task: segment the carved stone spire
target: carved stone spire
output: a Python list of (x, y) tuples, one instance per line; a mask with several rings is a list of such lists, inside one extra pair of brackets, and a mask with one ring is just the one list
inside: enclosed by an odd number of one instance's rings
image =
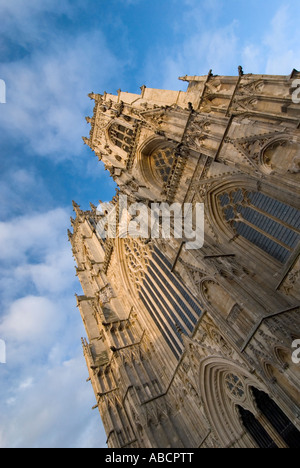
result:
[(68, 229), (68, 237), (69, 241), (72, 241), (73, 236), (72, 232)]
[(78, 217), (79, 216), (82, 214), (82, 210), (81, 210), (79, 205), (74, 201), (72, 201), (73, 207), (73, 209)]

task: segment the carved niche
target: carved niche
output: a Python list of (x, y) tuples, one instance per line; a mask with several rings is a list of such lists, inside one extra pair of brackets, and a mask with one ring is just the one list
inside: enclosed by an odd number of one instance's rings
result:
[(280, 139), (269, 144), (263, 151), (262, 156), (262, 160), (265, 166), (269, 168), (273, 171), (280, 174), (285, 174), (287, 173), (296, 174), (300, 173), (300, 147), (299, 143), (291, 141), (287, 139)]
[(281, 288), (286, 295), (291, 296), (298, 298), (300, 297), (300, 292), (299, 294), (300, 288), (300, 257), (287, 276), (284, 282), (283, 283)]

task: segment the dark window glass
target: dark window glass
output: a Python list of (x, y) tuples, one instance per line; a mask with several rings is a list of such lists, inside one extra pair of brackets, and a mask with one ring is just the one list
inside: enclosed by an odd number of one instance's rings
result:
[(113, 144), (124, 150), (128, 153), (131, 152), (130, 147), (132, 143), (132, 137), (134, 134), (132, 130), (121, 125), (116, 125), (118, 126), (113, 125), (110, 129), (110, 138)]
[(255, 388), (251, 388), (256, 399), (257, 405), (260, 410), (267, 418), (282, 438), (290, 448), (300, 448), (300, 433), (298, 430), (285, 414), (271, 398), (265, 393), (260, 391)]
[(151, 154), (151, 162), (153, 166), (154, 172), (159, 179), (165, 183), (168, 181), (174, 161), (174, 155), (171, 149), (160, 149)]
[(279, 448), (271, 438), (264, 428), (252, 413), (239, 406), (239, 410), (242, 420), (244, 426), (260, 448), (265, 448), (269, 449), (274, 448)]

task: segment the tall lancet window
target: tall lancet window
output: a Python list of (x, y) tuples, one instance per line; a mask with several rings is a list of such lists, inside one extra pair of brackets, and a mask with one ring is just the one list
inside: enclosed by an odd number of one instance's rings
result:
[(134, 133), (132, 129), (128, 127), (126, 127), (120, 124), (115, 124), (110, 128), (109, 133), (110, 139), (114, 145), (115, 145), (122, 149), (128, 153), (132, 150), (131, 149), (133, 141), (133, 137)]
[(300, 211), (295, 208), (283, 203), (260, 192), (241, 189), (236, 189), (225, 193), (219, 196), (219, 200), (224, 217), (235, 233), (246, 239), (280, 262), (285, 263), (297, 246), (300, 240)]

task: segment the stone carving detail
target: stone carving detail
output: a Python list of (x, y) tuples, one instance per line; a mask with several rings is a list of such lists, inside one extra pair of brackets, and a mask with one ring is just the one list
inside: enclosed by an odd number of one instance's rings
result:
[(289, 173), (294, 174), (298, 174), (300, 171), (300, 145), (291, 141), (287, 138), (283, 138), (270, 143), (264, 150), (262, 157), (263, 163), (273, 171), (281, 174), (285, 174)]
[(207, 449), (220, 448), (222, 447), (215, 437), (210, 435), (203, 443), (201, 446), (201, 448)]
[(239, 94), (242, 95), (248, 96), (248, 95), (252, 96), (257, 94), (261, 94), (264, 90), (265, 88), (265, 84), (263, 80), (257, 80), (255, 81), (251, 81), (247, 83), (243, 84), (240, 85), (239, 90)]
[(215, 324), (207, 314), (202, 321), (201, 326), (195, 338), (195, 342), (207, 347), (207, 356), (211, 356), (213, 351), (216, 355), (222, 355), (229, 358), (233, 358), (234, 354), (235, 354), (233, 350), (221, 334), (219, 330)]
[(192, 117), (185, 135), (185, 144), (188, 146), (197, 150), (201, 149), (203, 141), (209, 137), (211, 124), (210, 120), (202, 117), (198, 115)]
[(148, 268), (150, 262), (151, 254), (151, 248), (149, 245), (145, 245), (142, 241), (131, 239), (124, 239), (124, 249), (128, 271), (130, 276), (132, 285), (138, 290), (141, 288), (142, 284)]
[(261, 163), (260, 158), (262, 149), (271, 141), (279, 137), (280, 133), (269, 132), (271, 133), (266, 133), (258, 135), (253, 135), (250, 137), (235, 139), (229, 137), (225, 139), (225, 142), (233, 145), (252, 166), (254, 163), (259, 164)]
[(210, 187), (207, 183), (203, 183), (203, 179), (206, 177), (213, 162), (213, 159), (204, 155), (201, 155), (198, 163), (192, 178), (189, 182), (189, 190), (187, 194), (187, 201), (191, 202), (196, 194), (197, 195), (204, 201), (207, 192)]
[(110, 300), (114, 297), (114, 293), (110, 285), (109, 284), (107, 285), (99, 291), (99, 299), (102, 304), (106, 304), (110, 302)]
[(202, 280), (207, 274), (205, 271), (192, 265), (188, 264), (181, 259), (180, 262), (180, 263), (184, 265), (187, 270), (189, 274), (192, 279), (193, 283), (197, 286), (199, 286)]
[(225, 388), (228, 393), (232, 399), (239, 401), (244, 399), (246, 392), (245, 388), (245, 384), (242, 378), (231, 373), (228, 373), (225, 378)]
[(231, 108), (231, 112), (233, 111), (237, 111), (241, 112), (255, 110), (257, 106), (258, 102), (257, 98), (252, 96), (248, 97), (249, 96), (243, 97), (245, 96), (240, 97), (236, 96), (233, 100)]
[(289, 273), (281, 288), (287, 296), (288, 295), (295, 295), (299, 296), (300, 284), (300, 258), (299, 258), (294, 267)]
[(161, 108), (156, 109), (158, 110), (151, 111), (147, 111), (140, 114), (146, 121), (148, 125), (149, 125), (157, 131), (160, 127), (164, 120), (165, 114), (166, 114), (166, 110)]
[(175, 152), (175, 156), (171, 170), (163, 192), (165, 196), (170, 204), (174, 199), (183, 173), (189, 156), (189, 151), (187, 147), (183, 146), (179, 146)]

